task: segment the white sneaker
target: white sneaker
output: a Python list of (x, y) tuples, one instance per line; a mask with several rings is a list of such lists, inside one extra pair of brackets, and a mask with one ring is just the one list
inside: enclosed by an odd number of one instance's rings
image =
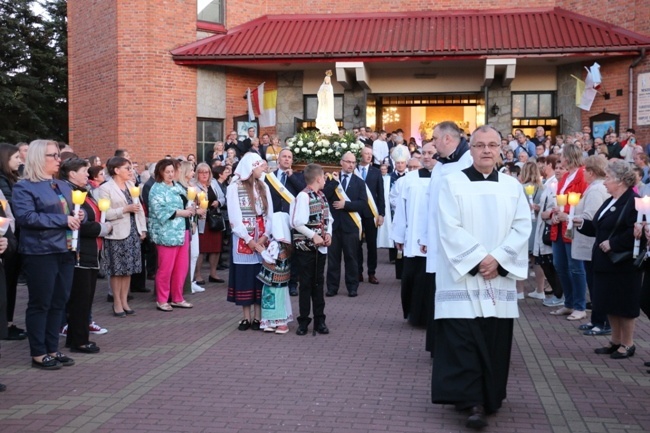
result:
[(543, 301), (542, 304), (547, 307), (554, 307), (563, 306), (564, 304), (564, 297), (560, 298), (555, 297), (557, 296), (553, 296), (550, 298), (548, 298)]
[(100, 335), (107, 333), (109, 331), (105, 328), (102, 328), (102, 327), (98, 325), (93, 321), (89, 326), (89, 333), (93, 334)]
[(200, 293), (205, 291), (205, 289), (194, 282), (192, 282), (191, 285), (191, 289), (192, 293)]
[(517, 293), (517, 298), (518, 300), (522, 300), (525, 299), (525, 296), (523, 292), (519, 292), (521, 293)]
[(63, 337), (66, 337), (67, 335), (68, 326), (66, 323), (60, 330), (59, 335)]
[(530, 298), (541, 300), (544, 300), (545, 298), (545, 297), (544, 293), (540, 293), (535, 291), (531, 292), (530, 292), (526, 295)]

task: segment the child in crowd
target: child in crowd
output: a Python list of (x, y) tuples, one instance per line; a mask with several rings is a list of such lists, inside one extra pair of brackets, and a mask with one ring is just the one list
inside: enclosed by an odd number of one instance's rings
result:
[(289, 331), (288, 323), (293, 321), (291, 302), (288, 287), (291, 272), (289, 260), (291, 253), (291, 233), (289, 223), (289, 214), (282, 212), (275, 212), (272, 217), (272, 240), (266, 250), (262, 252), (263, 263), (258, 278), (263, 284), (261, 302), (261, 319), (260, 328), (267, 332), (274, 332), (278, 334), (285, 334)]
[(325, 323), (324, 305), (324, 269), (327, 256), (327, 247), (331, 244), (332, 222), (327, 201), (322, 191), (325, 184), (325, 177), (322, 167), (317, 164), (308, 164), (303, 172), (307, 187), (297, 195), (290, 207), (291, 225), (293, 229), (294, 265), (298, 267), (299, 273), (299, 310), (297, 335), (306, 335), (308, 331), (310, 310), (313, 303), (314, 325), (314, 332), (327, 335), (329, 331)]

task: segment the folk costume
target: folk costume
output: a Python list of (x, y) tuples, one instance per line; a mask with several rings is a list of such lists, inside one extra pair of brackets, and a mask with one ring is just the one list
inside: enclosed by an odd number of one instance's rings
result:
[[(519, 316), (516, 293), (516, 280), (527, 279), (528, 261), (527, 254), (528, 240), (531, 229), (530, 209), (521, 185), (513, 178), (494, 170), (488, 175), (481, 174), (473, 166), (459, 172), (453, 173), (442, 179), (440, 191), (439, 231), (440, 235), (436, 268), (435, 321), (435, 342), (432, 381), (432, 402), (438, 404), (455, 404), (459, 409), (482, 405), (488, 415), (499, 409), (506, 395), (513, 331), (513, 319)], [(498, 277), (486, 281), (479, 272), (480, 262), (489, 254), (499, 263)]]
[(260, 254), (249, 247), (248, 242), (253, 239), (257, 240), (263, 236), (270, 237), (272, 227), (271, 216), (273, 212), (273, 205), (269, 190), (267, 186), (262, 193), (266, 194), (267, 204), (266, 209), (257, 187), (253, 188), (254, 196), (254, 203), (250, 199), (248, 193), (243, 183), (253, 175), (253, 169), (264, 163), (259, 154), (250, 151), (240, 161), (235, 172), (235, 176), (227, 189), (226, 194), (229, 220), (232, 228), (232, 238), (231, 265), (229, 269), (229, 279), (227, 300), (241, 306), (247, 306), (261, 303), (262, 282), (256, 278), (261, 269), (262, 260)]
[(427, 188), (431, 178), (431, 172), (425, 168), (407, 173), (399, 182), (399, 196), (396, 201), (392, 239), (397, 243), (403, 244), (403, 269), (401, 281), (401, 292), (402, 308), (404, 316), (412, 326), (426, 326), (431, 315), (431, 300), (433, 288), (433, 274), (426, 274), (426, 255), (420, 251), (421, 235), (425, 226), (429, 223), (427, 219), (427, 203), (426, 198)]
[(289, 259), (291, 254), (291, 231), (289, 225), (289, 214), (282, 212), (275, 212), (272, 217), (273, 235), (268, 248), (262, 254), (263, 259), (262, 268), (257, 277), (263, 284), (262, 293), (260, 328), (272, 330), (279, 326), (284, 326), (293, 320), (291, 302), (288, 288), (291, 270)]
[(293, 230), (294, 266), (298, 266), (299, 278), (299, 311), (298, 322), (300, 327), (306, 328), (312, 320), (308, 317), (313, 303), (314, 326), (315, 330), (324, 325), (326, 317), (324, 313), (324, 272), (328, 249), (324, 246), (316, 246), (312, 240), (316, 234), (324, 238), (325, 234), (332, 235), (332, 227), (333, 221), (325, 194), (321, 191), (314, 191), (308, 186), (296, 196), (296, 200), (291, 203), (290, 214), (290, 224)]

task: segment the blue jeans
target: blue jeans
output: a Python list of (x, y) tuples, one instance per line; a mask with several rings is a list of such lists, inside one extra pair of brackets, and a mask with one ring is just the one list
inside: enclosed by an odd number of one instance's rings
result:
[(571, 243), (566, 243), (561, 239), (552, 243), (553, 259), (553, 263), (562, 285), (564, 292), (565, 302), (564, 307), (580, 311), (585, 311), (586, 307), (586, 275), (583, 261), (577, 260), (571, 258)]

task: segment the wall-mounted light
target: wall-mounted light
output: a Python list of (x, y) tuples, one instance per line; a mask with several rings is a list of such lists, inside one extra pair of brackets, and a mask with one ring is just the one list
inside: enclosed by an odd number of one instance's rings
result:
[(353, 112), (354, 116), (358, 118), (360, 116), (361, 110), (358, 104), (353, 108)]
[(493, 116), (497, 116), (498, 115), (500, 111), (500, 107), (495, 103), (490, 109), (490, 111)]

